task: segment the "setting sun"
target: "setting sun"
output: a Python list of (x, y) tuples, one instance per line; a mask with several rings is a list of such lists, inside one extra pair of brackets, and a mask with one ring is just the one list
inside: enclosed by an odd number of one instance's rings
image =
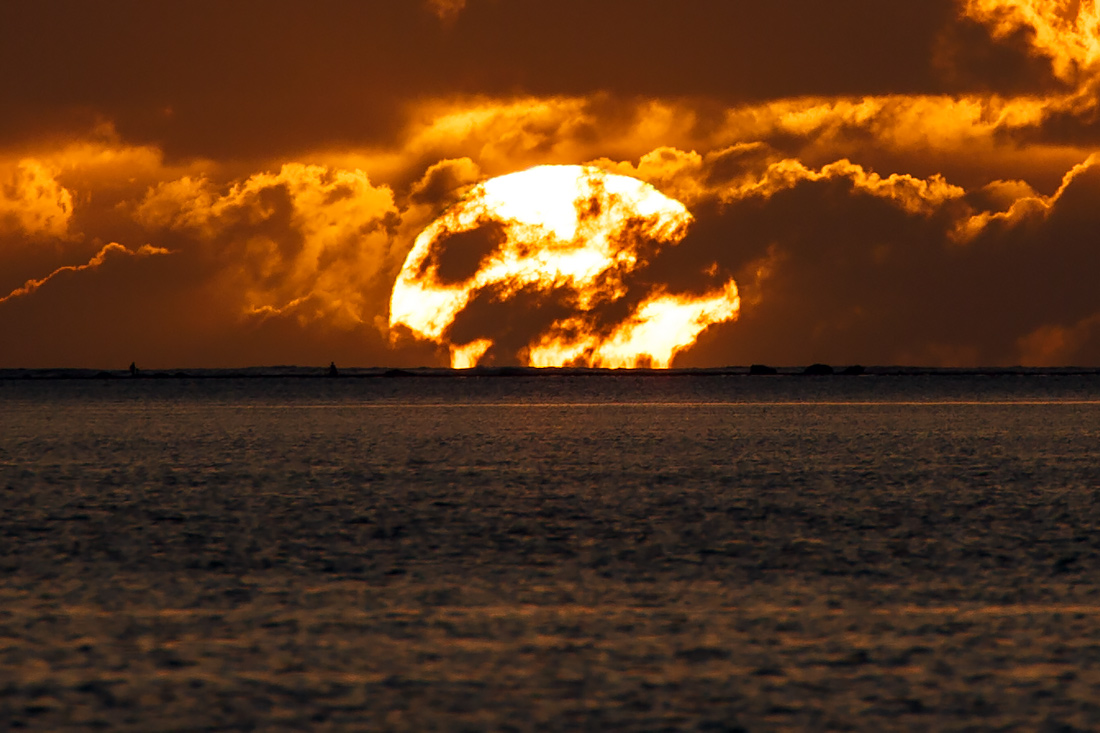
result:
[[(481, 183), (418, 235), (392, 290), (390, 328), (406, 327), (416, 335), (448, 347), (452, 367), (473, 367), (495, 347), (495, 326), (489, 322), (471, 335), (456, 335), (454, 324), (477, 298), (504, 304), (524, 294), (564, 314), (531, 331), (529, 339), (514, 353), (493, 354), (496, 359), (536, 366), (668, 367), (678, 350), (690, 345), (705, 327), (735, 318), (740, 305), (734, 281), (702, 294), (668, 293), (656, 288), (642, 294), (640, 284), (632, 288), (631, 275), (649, 264), (648, 259), (661, 247), (679, 244), (693, 219), (684, 206), (639, 180), (586, 166), (541, 166)], [(612, 320), (606, 316), (607, 307), (639, 294), (644, 295)]]

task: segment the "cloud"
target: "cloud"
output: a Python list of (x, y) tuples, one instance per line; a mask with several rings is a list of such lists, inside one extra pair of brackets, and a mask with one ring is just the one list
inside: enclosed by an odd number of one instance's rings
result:
[(1093, 203), (1100, 190), (1100, 173), (1091, 159), (1068, 172), (1058, 193), (1044, 197), (1020, 182), (999, 182), (970, 194), (944, 181), (876, 176), (842, 160), (815, 171), (789, 161), (771, 165), (755, 183), (715, 192), (713, 203), (696, 208), (697, 225), (669, 260), (659, 263), (668, 272), (713, 260), (722, 271), (732, 272), (741, 287), (742, 311), (737, 323), (715, 327), (716, 332), (677, 362), (683, 364), (832, 361), (957, 365), (1051, 363), (1051, 356), (1089, 364), (1096, 354), (1090, 318), (1100, 309), (1089, 275), (1095, 256), (1089, 234), (1100, 222)]
[(144, 245), (135, 250), (130, 250), (117, 243), (110, 243), (105, 246), (85, 264), (64, 266), (60, 267), (44, 277), (33, 280), (29, 280), (22, 286), (0, 298), (1, 303), (17, 297), (28, 295), (34, 292), (51, 280), (64, 273), (74, 273), (97, 268), (104, 264), (109, 256), (125, 256), (142, 257), (171, 254), (170, 250), (149, 245)]
[(374, 186), (364, 172), (288, 162), (276, 173), (257, 173), (222, 190), (207, 179), (186, 177), (155, 186), (135, 209), (135, 219), (149, 230), (176, 232), (191, 240), (221, 267), (221, 275), (237, 284), (243, 295), (242, 312), (263, 315), (291, 312), (306, 322), (319, 320), (348, 327), (369, 321), (380, 314), (389, 282), (382, 282), (392, 264), (390, 229), (398, 222), (392, 191), (386, 186)]
[(947, 201), (960, 198), (965, 194), (964, 190), (947, 182), (942, 176), (935, 175), (925, 180), (906, 174), (892, 174), (885, 178), (845, 159), (825, 165), (819, 170), (811, 169), (798, 160), (786, 159), (768, 165), (759, 179), (747, 181), (738, 186), (727, 186), (717, 192), (720, 201), (725, 202), (752, 197), (770, 198), (778, 192), (790, 189), (805, 181), (825, 181), (846, 178), (854, 191), (889, 200), (911, 214), (931, 214)]
[(964, 13), (990, 27), (993, 37), (1005, 38), (1025, 29), (1033, 53), (1048, 59), (1055, 75), (1069, 83), (1080, 83), (1083, 76), (1095, 76), (1100, 60), (1100, 5), (1093, 0), (965, 0)]
[(43, 235), (54, 237), (65, 237), (73, 209), (72, 193), (56, 180), (56, 171), (36, 159), (26, 158), (14, 164), (0, 165), (0, 234), (18, 231), (30, 236)]
[(1077, 177), (1090, 175), (1100, 160), (1100, 156), (1092, 155), (1086, 161), (1071, 168), (1065, 175), (1061, 185), (1053, 195), (1045, 196), (1036, 192), (1024, 182), (995, 181), (984, 188), (982, 192), (991, 204), (1001, 203), (1002, 208), (979, 211), (960, 221), (953, 235), (955, 241), (968, 242), (982, 235), (988, 229), (1005, 231), (1028, 226), (1030, 222), (1041, 221), (1051, 214), (1059, 200), (1071, 186)]
[(1060, 366), (1082, 364), (1094, 364), (1100, 361), (1100, 311), (1067, 325), (1054, 324), (1041, 326), (1019, 339), (1018, 346), (1021, 363), (1039, 366)]
[(629, 161), (617, 162), (604, 157), (590, 163), (604, 169), (643, 180), (667, 194), (689, 206), (708, 195), (706, 183), (702, 178), (704, 167), (704, 157), (694, 151), (685, 151), (669, 146), (663, 146), (640, 156), (638, 164), (634, 165)]
[[(128, 3), (125, 19), (110, 18), (80, 3), (0, 9), (0, 68), (30, 70), (7, 77), (0, 145), (85, 134), (106, 119), (130, 142), (159, 146), (172, 161), (192, 159), (301, 160), (307, 150), (387, 147), (404, 132), (407, 111), (427, 99), (592, 98), (602, 94), (624, 99), (707, 100), (724, 108), (748, 107), (777, 99), (852, 99), (891, 96), (1033, 96), (1050, 92), (1049, 79), (1001, 72), (1030, 60), (1011, 29), (1051, 26), (1049, 53), (1068, 69), (1082, 64), (1087, 34), (1059, 51), (1058, 38), (1076, 38), (1088, 26), (1086, 20), (1056, 24), (1055, 3), (1034, 3), (1036, 20), (1017, 11), (1002, 33), (1005, 0), (970, 2), (966, 19), (955, 0), (890, 3), (856, 0), (804, 4), (795, 10), (785, 4), (697, 0), (689, 4), (636, 0), (625, 14), (620, 3), (591, 1), (464, 3), (454, 0), (396, 3), (366, 3), (344, 0), (309, 5), (273, 0), (261, 14), (249, 3), (228, 7), (204, 0), (190, 5)], [(949, 59), (953, 75), (946, 75), (937, 53), (946, 31), (964, 23), (970, 34), (953, 46), (997, 52), (993, 61), (957, 54)], [(460, 12), (462, 23), (450, 28), (438, 21)]]
[[(802, 97), (725, 108), (695, 99), (649, 100), (602, 96), (591, 97), (459, 98), (419, 102), (410, 112), (410, 123), (394, 147), (372, 152), (357, 160), (333, 158), (333, 163), (357, 164), (403, 186), (403, 178), (445, 159), (469, 158), (488, 177), (536, 165), (600, 161), (601, 165), (645, 157), (638, 173), (655, 182), (658, 167), (668, 168), (674, 161), (656, 161), (662, 149), (714, 156), (725, 150), (799, 160), (816, 168), (845, 157), (867, 167), (925, 178), (937, 173), (969, 186), (1024, 174), (1040, 185), (1057, 185), (1066, 169), (1092, 152), (1090, 144), (1071, 145), (1059, 136), (1043, 139), (1052, 115), (1072, 113), (1068, 95), (1041, 97), (871, 95), (855, 99)], [(662, 182), (689, 199), (693, 194), (679, 187), (681, 180), (670, 168)]]
[(422, 177), (411, 186), (408, 196), (409, 203), (413, 205), (426, 205), (438, 208), (447, 203), (452, 203), (466, 190), (482, 178), (481, 168), (467, 156), (456, 159), (446, 159), (432, 165), (425, 171)]
[[(23, 229), (0, 237), (0, 271), (10, 294), (1, 301), (0, 322), (11, 336), (4, 356), (14, 364), (37, 363), (40, 355), (64, 352), (45, 334), (68, 332), (64, 301), (83, 302), (87, 312), (107, 313), (124, 294), (137, 292), (116, 282), (124, 274), (158, 283), (152, 293), (142, 292), (140, 310), (115, 312), (117, 338), (104, 336), (103, 346), (88, 346), (85, 338), (66, 336), (85, 354), (103, 355), (141, 323), (148, 330), (148, 314), (156, 313), (181, 344), (151, 338), (145, 347), (123, 349), (152, 363), (200, 364), (238, 353), (245, 343), (257, 354), (270, 352), (261, 334), (296, 332), (303, 344), (329, 340), (344, 344), (339, 353), (348, 358), (351, 344), (360, 344), (352, 363), (383, 362), (404, 352), (389, 349), (383, 335), (390, 284), (405, 251), (391, 251), (400, 216), (389, 187), (374, 185), (363, 171), (297, 163), (278, 165), (274, 171), (227, 177), (225, 167), (202, 161), (166, 165), (158, 150), (89, 140), (37, 155), (35, 171), (52, 171), (54, 185), (18, 190), (64, 191), (73, 206), (66, 211), (68, 226), (36, 227), (44, 246), (27, 248)], [(142, 264), (136, 269), (118, 265), (126, 254), (136, 262), (171, 250), (175, 267), (170, 271)], [(38, 322), (42, 338), (32, 338), (16, 320), (23, 318)], [(152, 243), (131, 251), (116, 242), (138, 237)], [(88, 264), (68, 264), (82, 255)], [(236, 363), (251, 363), (242, 353)], [(326, 363), (337, 354), (322, 353)], [(87, 333), (102, 331), (97, 322)]]
[(467, 0), (425, 0), (429, 8), (441, 21), (446, 23), (453, 22), (465, 7)]
[(673, 195), (679, 200), (694, 204), (713, 200), (724, 203), (751, 197), (769, 198), (779, 191), (789, 189), (804, 181), (821, 181), (840, 178), (850, 180), (853, 189), (875, 196), (892, 200), (895, 204), (912, 213), (930, 214), (948, 201), (962, 198), (966, 192), (962, 187), (950, 184), (939, 174), (923, 179), (907, 174), (891, 174), (886, 177), (843, 158), (814, 170), (795, 158), (779, 158), (764, 145), (737, 145), (703, 155), (664, 147), (641, 156), (638, 165), (604, 159), (593, 162), (602, 167), (642, 179)]

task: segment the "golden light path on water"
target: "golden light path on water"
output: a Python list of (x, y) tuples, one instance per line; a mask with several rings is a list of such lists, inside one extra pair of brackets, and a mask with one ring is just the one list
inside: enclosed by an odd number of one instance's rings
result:
[[(522, 346), (502, 358), (529, 366), (666, 367), (710, 325), (735, 319), (740, 305), (736, 283), (732, 279), (701, 293), (672, 292), (660, 283), (660, 272), (649, 275), (646, 286), (631, 281), (631, 275), (646, 267), (658, 249), (680, 243), (694, 219), (684, 206), (641, 181), (587, 166), (542, 166), (484, 181), (419, 234), (392, 289), (389, 322), (393, 334), (399, 326), (449, 349), (451, 367), (466, 368), (502, 355), (492, 353), (499, 339), (491, 321), (459, 334), (454, 324), (478, 300), (499, 304), (540, 302), (551, 303), (557, 317), (525, 336)], [(627, 305), (625, 311), (609, 317), (616, 304)]]

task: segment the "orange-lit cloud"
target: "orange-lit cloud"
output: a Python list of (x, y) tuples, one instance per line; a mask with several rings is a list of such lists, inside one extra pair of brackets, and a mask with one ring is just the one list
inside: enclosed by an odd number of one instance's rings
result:
[(389, 229), (396, 214), (391, 190), (384, 186), (374, 186), (364, 172), (289, 162), (276, 173), (257, 173), (222, 190), (206, 179), (186, 177), (154, 186), (135, 209), (134, 218), (147, 229), (178, 232), (207, 247), (213, 257), (224, 260), (227, 273), (243, 290), (243, 311), (252, 314), (271, 314), (291, 311), (304, 320), (323, 318), (350, 326), (368, 321), (373, 314), (369, 307), (370, 291), (381, 287), (374, 281), (385, 273), (389, 255)]
[(988, 25), (995, 37), (1007, 37), (1019, 29), (1026, 29), (1034, 52), (1049, 59), (1054, 73), (1060, 78), (1069, 82), (1078, 83), (1083, 75), (1095, 75), (1100, 57), (1100, 4), (1094, 0), (965, 0), (965, 13)]
[(990, 194), (993, 199), (1002, 201), (1005, 208), (978, 212), (960, 220), (952, 238), (965, 243), (978, 236), (988, 227), (997, 227), (1003, 230), (1026, 225), (1030, 221), (1044, 218), (1050, 215), (1060, 198), (1077, 176), (1086, 174), (1097, 165), (1098, 155), (1093, 155), (1082, 163), (1075, 166), (1066, 173), (1061, 185), (1054, 194), (1047, 196), (1038, 193), (1025, 183), (996, 181), (985, 187), (985, 193)]
[(0, 233), (18, 230), (30, 235), (66, 236), (73, 207), (72, 194), (56, 180), (55, 172), (38, 160), (29, 158), (18, 161), (15, 165), (0, 166)]

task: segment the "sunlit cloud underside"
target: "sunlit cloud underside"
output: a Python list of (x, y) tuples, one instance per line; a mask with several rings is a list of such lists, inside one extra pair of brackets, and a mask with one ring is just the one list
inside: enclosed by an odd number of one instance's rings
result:
[[(492, 361), (538, 366), (649, 367), (667, 368), (678, 351), (693, 344), (705, 327), (737, 318), (740, 301), (734, 280), (704, 293), (672, 293), (651, 275), (641, 282), (631, 276), (643, 271), (658, 249), (680, 243), (693, 220), (684, 205), (640, 181), (587, 166), (541, 166), (495, 178), (475, 186), (463, 200), (446, 211), (418, 235), (392, 289), (389, 324), (396, 338), (405, 327), (414, 335), (449, 349), (451, 367), (466, 368)], [(494, 318), (476, 318), (479, 305), (500, 307), (519, 302), (555, 314), (529, 334), (514, 352), (500, 352)]]

